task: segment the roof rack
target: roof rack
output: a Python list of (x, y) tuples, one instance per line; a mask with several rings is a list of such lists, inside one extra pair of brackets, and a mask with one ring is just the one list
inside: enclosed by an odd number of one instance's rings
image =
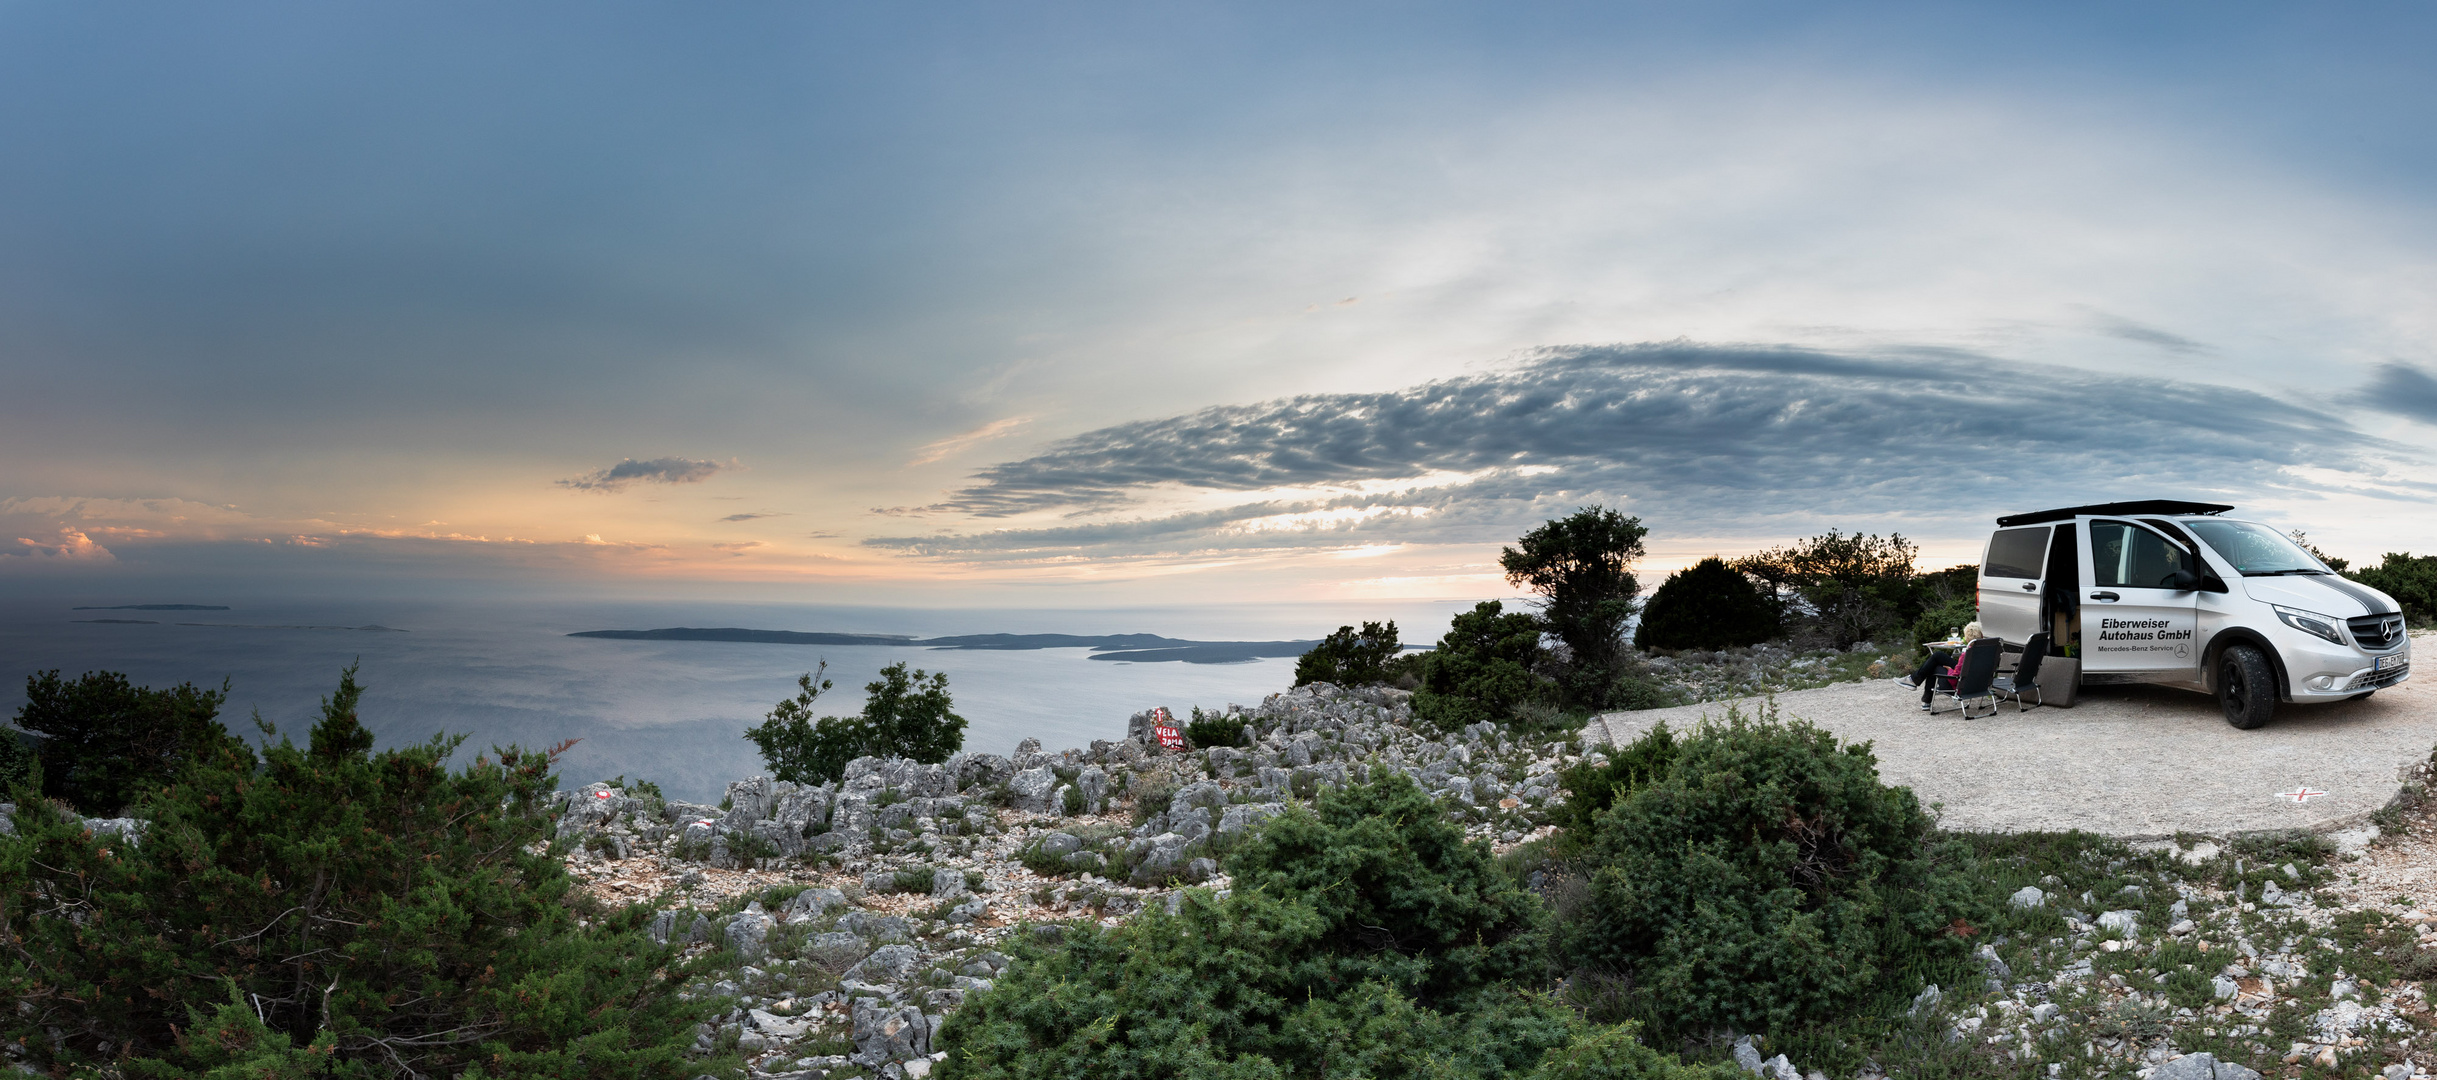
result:
[(1995, 523), (2002, 527), (2037, 524), (2088, 515), (2214, 515), (2235, 509), (2232, 505), (2169, 500), (2137, 500), (2051, 509), (1999, 517)]

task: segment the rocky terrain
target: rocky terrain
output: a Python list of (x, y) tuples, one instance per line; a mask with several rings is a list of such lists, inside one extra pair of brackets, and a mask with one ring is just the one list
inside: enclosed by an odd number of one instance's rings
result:
[[(1555, 774), (1579, 760), (1574, 742), (1524, 742), (1489, 724), (1441, 737), (1415, 727), (1403, 692), (1311, 685), (1220, 714), (1241, 732), (1241, 747), (1162, 749), (1139, 714), (1123, 738), (1051, 753), (1028, 741), (1013, 757), (968, 753), (936, 765), (860, 758), (835, 785), (738, 780), (717, 807), (662, 799), (648, 785), (598, 784), (559, 795), (570, 869), (600, 899), (658, 907), (652, 933), (702, 952), (730, 946), (735, 966), (693, 988), (734, 1002), (729, 1012), (697, 1033), (702, 1055), (737, 1049), (758, 1077), (925, 1077), (940, 1056), (931, 1036), (945, 1018), (1007, 969), (1011, 935), (1055, 936), (1080, 919), (1113, 924), (1188, 887), (1227, 890), (1217, 859), (1252, 826), (1323, 789), (1392, 769), (1414, 777), (1475, 837), (1505, 852), (1550, 834), (1546, 813), (1564, 800)], [(2024, 837), (2026, 855), (2051, 871), (2011, 896), (2016, 932), (1982, 941), (1976, 985), (1924, 988), (1909, 1022), (1934, 1051), (1876, 1052), (1860, 1063), (1802, 1062), (1755, 1038), (1716, 1048), (1768, 1080), (1904, 1076), (1940, 1053), (1936, 1073), (2140, 1080), (2255, 1080), (2267, 1076), (2428, 1077), (2437, 1023), (2422, 986), (2437, 968), (2437, 814), (2411, 799), (2404, 805), (2337, 837), (2187, 838), (2143, 848), (2066, 833)], [(140, 837), (138, 821), (89, 821), (96, 831)]]
[(1913, 650), (1864, 642), (1842, 652), (1828, 648), (1798, 649), (1782, 642), (1713, 650), (1690, 650), (1653, 654), (1644, 661), (1647, 673), (1673, 699), (1686, 704), (1716, 701), (1817, 688), (1837, 683), (1904, 674), (1919, 657)]
[(663, 800), (645, 788), (596, 784), (567, 794), (560, 826), (574, 872), (605, 900), (663, 904), (653, 933), (709, 947), (732, 945), (741, 966), (701, 991), (733, 996), (738, 1005), (697, 1043), (706, 1055), (731, 1044), (746, 1054), (758, 1076), (926, 1076), (936, 1055), (930, 1033), (970, 994), (986, 989), (1009, 961), (1000, 947), (1011, 933), (1057, 934), (1059, 924), (1088, 918), (1112, 924), (1191, 885), (1226, 890), (1216, 859), (1250, 827), (1322, 789), (1398, 769), (1435, 793), (1473, 836), (1505, 849), (1546, 834), (1544, 810), (1563, 799), (1554, 774), (1575, 761), (1566, 742), (1522, 743), (1487, 723), (1443, 738), (1413, 727), (1406, 693), (1388, 688), (1342, 689), (1318, 683), (1218, 714), (1244, 733), (1239, 747), (1161, 749), (1145, 713), (1131, 719), (1125, 738), (1052, 753), (1028, 740), (1013, 757), (967, 753), (936, 765), (867, 757), (851, 763), (841, 783), (808, 786), (753, 778), (732, 783), (719, 807)]

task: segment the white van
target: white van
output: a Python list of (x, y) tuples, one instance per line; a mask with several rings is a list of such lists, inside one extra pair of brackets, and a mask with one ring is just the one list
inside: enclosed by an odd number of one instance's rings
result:
[(1978, 612), (1985, 632), (2020, 648), (2043, 629), (2049, 636), (2048, 655), (2077, 657), (2080, 684), (2157, 683), (2214, 694), (2231, 725), (2249, 730), (2267, 722), (2279, 702), (2310, 703), (2361, 698), (2408, 677), (2410, 645), (2400, 607), (2391, 597), (2338, 575), (2277, 529), (2219, 516), (2234, 507), (2219, 504), (2150, 500), (2070, 507), (2001, 517), (1985, 551), (1978, 580)]

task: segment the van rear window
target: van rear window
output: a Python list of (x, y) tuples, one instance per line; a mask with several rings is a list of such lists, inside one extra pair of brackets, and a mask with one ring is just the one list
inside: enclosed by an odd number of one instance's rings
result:
[(1999, 530), (1992, 536), (1982, 572), (1987, 576), (2039, 580), (2051, 529), (2042, 527)]

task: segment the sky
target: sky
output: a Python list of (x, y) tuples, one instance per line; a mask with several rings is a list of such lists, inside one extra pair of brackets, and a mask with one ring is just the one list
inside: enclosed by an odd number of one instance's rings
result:
[(1974, 559), (1995, 515), (2121, 497), (2220, 500), (2358, 560), (2437, 544), (2437, 9), (2425, 4), (886, 4), (0, 3), (0, 593), (181, 600), (217, 590), (618, 593), (966, 607), (1404, 601), (1501, 596), (1497, 548), (1580, 505), (1618, 506), (1650, 527), (1649, 574), (1831, 530), (1905, 534), (1938, 566)]

